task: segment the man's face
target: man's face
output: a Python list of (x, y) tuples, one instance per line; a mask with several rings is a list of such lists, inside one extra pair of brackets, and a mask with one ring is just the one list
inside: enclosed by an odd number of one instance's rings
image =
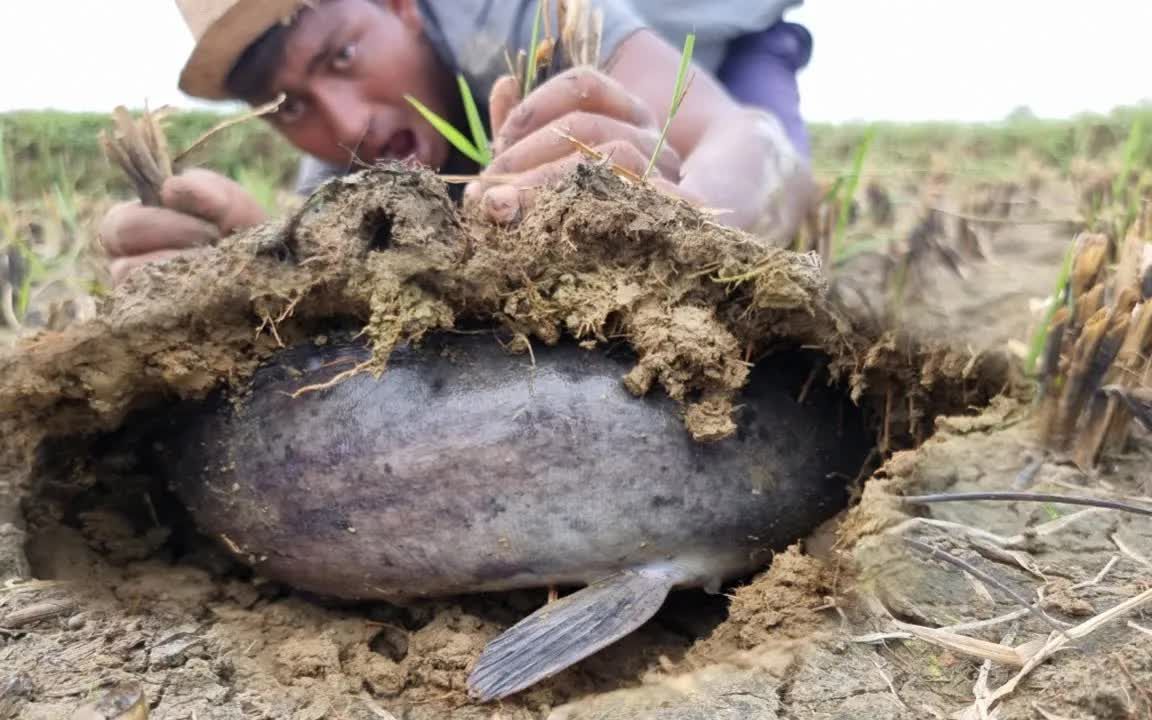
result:
[(272, 94), (285, 93), (288, 99), (270, 120), (284, 136), (301, 150), (332, 164), (414, 158), (433, 168), (441, 168), (449, 157), (448, 143), (403, 99), (408, 93), (445, 118), (455, 119), (458, 110), (451, 98), (452, 79), (423, 36), (423, 21), (413, 0), (328, 0), (303, 13), (287, 37), (283, 63), (274, 76)]

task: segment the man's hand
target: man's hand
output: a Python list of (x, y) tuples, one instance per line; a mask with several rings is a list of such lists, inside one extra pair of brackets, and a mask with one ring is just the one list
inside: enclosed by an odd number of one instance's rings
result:
[[(479, 204), (495, 222), (512, 222), (532, 203), (538, 190), (569, 173), (579, 163), (589, 161), (570, 137), (598, 151), (611, 163), (642, 176), (658, 144), (661, 128), (647, 105), (606, 74), (586, 67), (571, 69), (546, 81), (521, 102), (518, 84), (512, 76), (502, 77), (494, 86), (490, 101), (490, 114), (495, 134), (493, 143), (494, 161), (465, 191), (466, 202)], [(666, 190), (676, 192), (680, 179), (681, 159), (668, 143), (664, 145), (649, 180)]]
[(100, 224), (99, 241), (110, 258), (109, 269), (114, 283), (119, 284), (135, 269), (147, 263), (161, 261), (205, 247), (237, 230), (259, 224), (266, 219), (264, 210), (239, 184), (219, 174), (195, 168), (166, 181), (161, 192), (163, 207), (146, 207), (137, 202), (120, 203), (109, 210)]
[[(640, 30), (621, 42), (603, 72), (578, 67), (547, 81), (521, 102), (515, 80), (505, 77), (494, 87), (489, 108), (496, 134), (494, 163), (466, 191), (466, 200), (477, 203), (497, 222), (515, 221), (540, 187), (562, 176), (585, 158), (557, 129), (604, 153), (613, 162), (641, 175), (653, 153), (674, 90), (681, 53), (650, 30)], [(784, 243), (792, 238), (814, 196), (810, 168), (792, 145), (775, 116), (738, 104), (709, 73), (694, 67), (683, 102), (669, 129), (667, 140), (650, 181), (660, 189), (719, 212), (718, 222), (751, 230), (771, 242)]]

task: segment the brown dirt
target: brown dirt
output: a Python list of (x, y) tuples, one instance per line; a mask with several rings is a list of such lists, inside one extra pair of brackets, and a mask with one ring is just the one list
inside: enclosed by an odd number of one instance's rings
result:
[[(0, 569), (19, 582), (0, 592), (0, 677), (0, 717), (58, 718), (111, 683), (130, 680), (144, 686), (154, 718), (493, 717), (812, 717), (921, 717), (903, 709), (876, 666), (900, 680), (896, 693), (912, 706), (957, 707), (973, 668), (968, 660), (938, 657), (911, 641), (886, 654), (844, 639), (861, 619), (852, 599), (879, 566), (872, 539), (903, 515), (878, 495), (885, 489), (948, 484), (920, 467), (956, 468), (932, 450), (891, 459), (884, 480), (870, 483), (834, 548), (824, 547), (819, 558), (795, 550), (781, 556), (769, 571), (735, 593), (729, 620), (719, 624), (717, 604), (686, 594), (648, 627), (547, 683), (494, 709), (469, 705), (461, 689), (469, 666), (487, 640), (543, 602), (539, 592), (394, 605), (340, 607), (247, 577), (212, 546), (188, 539), (169, 522), (171, 509), (150, 507), (148, 480), (130, 459), (43, 443), (54, 437), (79, 442), (119, 428), (132, 411), (178, 398), (202, 396), (222, 382), (240, 383), (259, 361), (284, 344), (325, 333), (336, 321), (364, 328), (374, 340), (379, 371), (395, 344), (433, 330), (476, 322), (501, 327), (521, 352), (569, 334), (591, 344), (624, 337), (640, 359), (625, 381), (638, 394), (658, 385), (685, 403), (687, 424), (703, 441), (731, 432), (730, 407), (751, 360), (782, 346), (809, 345), (824, 351), (830, 376), (845, 380), (858, 400), (886, 417), (882, 436), (891, 448), (931, 434), (937, 417), (982, 406), (1014, 380), (1002, 356), (912, 342), (906, 335), (868, 336), (828, 302), (823, 275), (810, 257), (779, 250), (710, 223), (687, 207), (586, 168), (551, 195), (520, 225), (508, 230), (459, 218), (438, 182), (426, 174), (385, 167), (330, 183), (289, 219), (228, 240), (200, 256), (144, 271), (90, 322), (36, 338), (0, 362), (0, 511)], [(957, 420), (929, 448), (965, 441), (974, 462), (993, 463), (1006, 439), (978, 424), (964, 435)], [(962, 595), (932, 595), (890, 603), (889, 609), (918, 608), (936, 622), (971, 610), (946, 605)], [(1083, 613), (1082, 597), (1062, 586), (1056, 603)], [(1143, 678), (1144, 660), (1132, 651), (1126, 667)], [(924, 674), (939, 665), (948, 684)], [(25, 516), (12, 511), (25, 496)]]

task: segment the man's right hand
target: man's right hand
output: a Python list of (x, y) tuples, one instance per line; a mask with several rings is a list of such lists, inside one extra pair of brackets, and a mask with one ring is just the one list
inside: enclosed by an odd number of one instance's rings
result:
[(136, 202), (120, 203), (108, 211), (100, 225), (99, 240), (110, 259), (109, 268), (114, 284), (119, 284), (135, 269), (147, 263), (161, 261), (205, 247), (238, 230), (262, 223), (266, 218), (265, 210), (239, 184), (217, 173), (200, 169), (193, 169), (166, 180), (161, 193), (163, 207), (148, 207)]

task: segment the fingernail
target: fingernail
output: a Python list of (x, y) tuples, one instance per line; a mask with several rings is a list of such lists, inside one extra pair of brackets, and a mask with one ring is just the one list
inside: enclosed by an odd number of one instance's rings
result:
[(485, 199), (485, 209), (489, 217), (497, 224), (510, 224), (516, 220), (519, 210), (518, 204), (510, 201), (494, 199), (490, 193)]

